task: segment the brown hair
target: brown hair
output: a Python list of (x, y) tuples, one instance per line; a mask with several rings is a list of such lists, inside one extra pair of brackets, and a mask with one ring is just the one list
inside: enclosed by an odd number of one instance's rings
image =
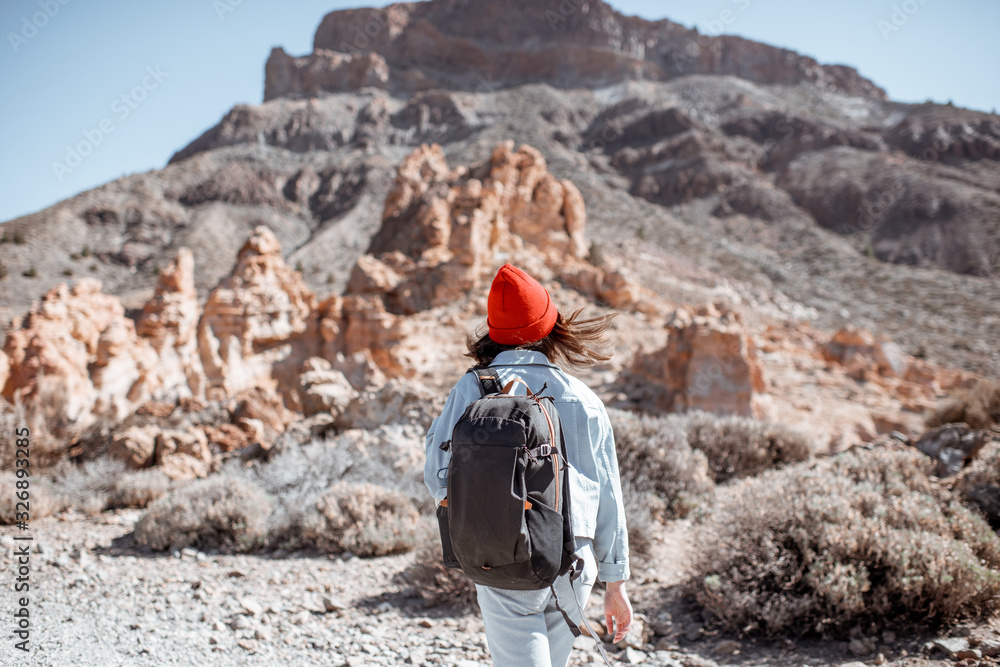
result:
[(551, 362), (572, 367), (587, 367), (612, 358), (613, 354), (609, 349), (611, 345), (608, 334), (617, 313), (586, 319), (580, 319), (583, 307), (564, 318), (560, 312), (557, 316), (555, 326), (545, 338), (535, 342), (518, 345), (504, 345), (494, 342), (489, 336), (485, 326), (481, 326), (467, 336), (467, 356), (476, 361), (475, 368), (487, 367), (501, 351), (514, 349), (534, 350), (543, 353)]

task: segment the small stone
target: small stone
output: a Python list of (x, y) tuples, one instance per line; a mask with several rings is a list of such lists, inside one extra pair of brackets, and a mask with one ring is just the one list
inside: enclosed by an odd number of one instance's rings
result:
[(249, 598), (244, 598), (240, 600), (241, 607), (249, 614), (253, 616), (259, 616), (263, 614), (263, 608), (260, 603), (253, 599)]
[(263, 629), (257, 629), (254, 633), (254, 638), (263, 641), (269, 641), (270, 637), (269, 633)]
[(841, 663), (839, 667), (868, 667), (867, 663), (856, 661), (851, 661), (853, 662)]
[(993, 657), (1000, 656), (1000, 642), (989, 640), (983, 640), (978, 647), (986, 657)]
[(434, 624), (430, 619), (422, 619), (419, 623), (419, 625), (425, 628), (431, 628), (435, 625)]
[(621, 654), (621, 662), (628, 664), (640, 664), (646, 661), (648, 657), (646, 653), (631, 647), (627, 647)]
[(668, 651), (656, 650), (653, 655), (660, 667), (684, 667), (683, 663), (680, 662), (672, 657)]
[(703, 633), (703, 627), (697, 624), (693, 624), (685, 629), (685, 639), (689, 641), (694, 641), (699, 640)]
[(881, 665), (886, 664), (887, 660), (884, 654), (884, 653), (879, 652), (881, 653), (878, 653), (874, 661), (876, 665)]
[(186, 547), (181, 550), (181, 555), (186, 557), (195, 558), (198, 552), (197, 549), (190, 547)]
[(334, 597), (324, 597), (322, 600), (323, 607), (326, 612), (332, 612), (349, 608), (344, 602)]
[(237, 645), (246, 650), (251, 652), (255, 652), (256, 648), (255, 644), (251, 640), (244, 639), (237, 641)]
[(222, 631), (227, 627), (220, 621), (214, 621), (212, 624), (212, 629), (216, 631)]
[(730, 655), (739, 653), (741, 648), (740, 642), (733, 640), (722, 640), (715, 646), (714, 651), (716, 654), (725, 655)]
[(250, 621), (246, 617), (242, 615), (237, 615), (230, 623), (230, 627), (234, 630), (240, 630), (249, 628), (251, 625)]
[(882, 639), (884, 643), (890, 645), (896, 642), (897, 638), (896, 633), (890, 630), (883, 631)]
[(974, 660), (979, 660), (983, 658), (982, 650), (971, 648), (954, 652), (953, 657), (960, 660), (965, 660), (969, 659)]
[(659, 638), (654, 645), (654, 649), (658, 651), (668, 651), (677, 650), (678, 648), (670, 638), (665, 636)]
[(851, 653), (855, 655), (868, 655), (874, 652), (875, 648), (874, 640), (868, 639), (854, 638), (850, 641), (848, 647)]
[(347, 656), (346, 663), (348, 667), (365, 667), (367, 658), (363, 656), (358, 656)]
[(954, 657), (956, 653), (963, 651), (969, 648), (969, 643), (967, 639), (960, 637), (952, 637), (950, 638), (939, 639), (932, 642), (932, 647), (948, 654), (949, 656)]

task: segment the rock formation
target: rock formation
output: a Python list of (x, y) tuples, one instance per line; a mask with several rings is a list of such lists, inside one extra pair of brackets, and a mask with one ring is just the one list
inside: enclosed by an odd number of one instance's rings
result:
[(734, 311), (721, 312), (710, 304), (697, 309), (684, 308), (676, 309), (667, 323), (667, 345), (659, 350), (637, 355), (631, 372), (657, 390), (656, 407), (666, 411), (702, 410), (715, 413), (762, 417), (762, 411), (756, 399), (767, 389), (761, 365), (756, 356), (755, 348), (744, 327), (740, 315)]
[(33, 410), (43, 411), (52, 436), (69, 444), (100, 416), (118, 422), (147, 398), (154, 385), (155, 352), (147, 342), (136, 335), (134, 323), (125, 317), (124, 310), (117, 298), (101, 294), (99, 281), (87, 278), (79, 281), (71, 288), (64, 283), (50, 291), (31, 310), (21, 328), (10, 333), (4, 346), (10, 369), (2, 394), (8, 401), (20, 400)]
[(885, 92), (847, 66), (820, 66), (815, 60), (789, 51), (731, 36), (710, 37), (666, 20), (653, 22), (620, 14), (602, 1), (567, 0), (557, 5), (520, 0), (481, 2), (434, 0), (430, 2), (393, 4), (381, 9), (353, 9), (333, 12), (324, 18), (315, 34), (313, 54), (293, 59), (278, 48), (273, 50), (266, 69), (265, 100), (288, 94), (316, 94), (322, 91), (356, 90), (361, 84), (410, 91), (434, 88), (474, 89), (485, 86), (504, 87), (542, 81), (560, 87), (600, 86), (628, 79), (663, 81), (690, 74), (727, 74), (762, 83), (810, 83), (830, 90), (882, 99)]
[(235, 268), (208, 297), (198, 327), (198, 344), (207, 379), (206, 394), (218, 397), (234, 394), (244, 389), (258, 387), (282, 391), (288, 400), (295, 402), (294, 376), (298, 366), (315, 345), (313, 312), (317, 304), (313, 294), (304, 284), (299, 274), (285, 264), (278, 241), (267, 227), (259, 226), (240, 250)]
[(618, 307), (629, 307), (638, 299), (639, 291), (619, 270), (609, 274), (582, 261), (589, 254), (585, 236), (586, 214), (582, 196), (572, 182), (551, 176), (541, 153), (528, 145), (514, 150), (513, 141), (496, 145), (488, 161), (478, 165), (449, 169), (440, 145), (424, 145), (409, 155), (401, 164), (383, 211), (381, 228), (373, 238), (367, 255), (358, 260), (346, 289), (349, 295), (381, 295), (390, 313), (409, 314), (451, 302), (488, 283), (499, 266), (510, 257), (556, 270), (577, 288), (610, 301)]
[(160, 356), (156, 369), (159, 379), (159, 394), (168, 397), (179, 396), (204, 396), (205, 379), (198, 348), (197, 332), (198, 322), (201, 312), (194, 285), (194, 265), (193, 254), (186, 248), (182, 248), (175, 259), (160, 273), (154, 296), (145, 306), (136, 326), (137, 333), (148, 340)]

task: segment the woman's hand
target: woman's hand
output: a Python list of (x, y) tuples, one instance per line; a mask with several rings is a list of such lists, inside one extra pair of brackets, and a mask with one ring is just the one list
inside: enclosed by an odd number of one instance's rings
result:
[(614, 643), (618, 643), (627, 635), (631, 628), (633, 617), (633, 611), (624, 586), (624, 581), (607, 582), (604, 600), (604, 608), (606, 627), (609, 634), (614, 630)]

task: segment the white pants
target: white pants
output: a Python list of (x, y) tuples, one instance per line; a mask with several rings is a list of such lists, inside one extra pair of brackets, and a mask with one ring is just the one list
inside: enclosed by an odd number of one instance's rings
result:
[[(478, 601), (482, 612), (489, 649), (495, 667), (566, 667), (572, 649), (574, 637), (558, 607), (550, 589), (520, 591), (476, 585)], [(585, 560), (582, 575), (571, 585), (568, 574), (558, 578), (554, 585), (560, 605), (577, 625), (583, 624), (574, 594), (583, 608), (596, 581), (597, 565), (591, 540), (577, 538), (578, 548), (576, 553)]]

